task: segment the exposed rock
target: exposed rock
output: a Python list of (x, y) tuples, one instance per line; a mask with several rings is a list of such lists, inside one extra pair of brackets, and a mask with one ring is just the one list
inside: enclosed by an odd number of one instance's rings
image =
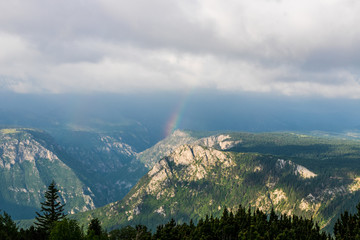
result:
[(194, 143), (192, 142), (196, 141), (196, 138), (190, 136), (190, 134), (183, 131), (177, 130), (176, 130), (169, 136), (152, 147), (142, 152), (137, 155), (137, 159), (138, 159), (144, 163), (146, 167), (150, 169), (161, 159), (166, 156), (167, 156), (172, 153), (175, 149), (184, 144)]
[(164, 181), (168, 180), (168, 177), (171, 177), (172, 174), (170, 169), (166, 161), (164, 160), (163, 160), (156, 164), (154, 168), (156, 168), (157, 172), (153, 171), (151, 175), (151, 179), (147, 186), (146, 191), (147, 193), (152, 194), (153, 194), (159, 191), (164, 184)]
[[(98, 211), (108, 211), (117, 216), (116, 221), (112, 226), (142, 223), (152, 227), (160, 222), (173, 218), (181, 222), (186, 222), (191, 218), (195, 221), (207, 215), (220, 216), (224, 207), (234, 211), (238, 205), (249, 206), (253, 211), (256, 207), (268, 213), (272, 208), (278, 213), (299, 215), (320, 222), (321, 227), (326, 227), (332, 220), (328, 213), (328, 209), (339, 209), (344, 207), (344, 202), (354, 199), (354, 192), (360, 190), (360, 178), (355, 178), (349, 185), (349, 179), (331, 177), (321, 172), (317, 173), (305, 167), (295, 162), (310, 163), (307, 153), (301, 152), (308, 147), (294, 147), (300, 140), (297, 134), (290, 144), (291, 148), (282, 156), (278, 152), (285, 144), (289, 144), (288, 139), (283, 140), (283, 134), (275, 134), (272, 140), (268, 134), (263, 134), (264, 141), (255, 142), (251, 133), (246, 140), (246, 134), (221, 134), (196, 140), (192, 139), (186, 144), (178, 145), (170, 142), (171, 138), (178, 137), (183, 139), (189, 136), (180, 130), (156, 148), (162, 151), (159, 156), (167, 150), (172, 149), (170, 153), (160, 159), (123, 200)], [(222, 151), (233, 147), (236, 152)], [(141, 213), (136, 215), (134, 209), (140, 209)], [(311, 149), (314, 140), (309, 138)], [(321, 156), (328, 156), (325, 151)], [(107, 221), (114, 220), (109, 217)], [(241, 145), (235, 146), (243, 141)]]
[(276, 205), (280, 203), (282, 201), (287, 201), (288, 198), (287, 197), (285, 192), (281, 189), (275, 189), (274, 191), (270, 192), (270, 199), (271, 199), (273, 204)]
[(303, 211), (307, 212), (311, 212), (313, 215), (316, 214), (321, 206), (321, 202), (315, 203), (310, 201), (310, 202), (303, 198), (302, 200), (301, 198), (301, 201), (299, 205), (299, 208)]
[(101, 143), (102, 141), (104, 145), (103, 146), (99, 146), (98, 149), (100, 151), (115, 151), (123, 155), (130, 157), (135, 157), (136, 153), (131, 146), (123, 142), (121, 137), (116, 138), (104, 135), (100, 137)]
[(166, 217), (166, 214), (164, 209), (163, 206), (160, 206), (160, 208), (156, 209), (154, 212), (159, 214), (165, 217)]
[(317, 174), (313, 172), (312, 172), (303, 166), (294, 163), (290, 160), (286, 161), (283, 159), (278, 159), (276, 164), (277, 168), (282, 169), (286, 167), (287, 166), (292, 168), (294, 172), (295, 175), (298, 175), (305, 179), (308, 178), (312, 178), (317, 176)]
[(296, 176), (298, 173), (301, 177), (306, 178), (312, 178), (317, 176), (318, 175), (312, 172), (306, 168), (300, 165), (296, 165), (296, 169), (295, 172)]
[(356, 177), (351, 185), (349, 185), (349, 190), (350, 192), (354, 192), (360, 190), (360, 177), (357, 177), (357, 179)]
[(215, 136), (212, 136), (204, 138), (201, 139), (194, 143), (212, 148), (216, 148), (219, 147), (219, 149), (224, 150), (230, 149), (231, 148), (242, 142), (241, 140), (231, 141), (231, 136), (229, 135), (219, 135)]
[(260, 166), (255, 166), (253, 171), (255, 172), (259, 172), (263, 170), (263, 167), (259, 165)]
[(65, 210), (70, 213), (90, 210), (95, 208), (92, 191), (88, 188), (84, 192), (85, 186), (77, 177), (73, 170), (63, 162), (59, 158), (54, 152), (45, 146), (30, 133), (22, 129), (12, 130), (3, 129), (0, 133), (0, 176), (1, 186), (7, 186), (0, 188), (0, 196), (6, 201), (11, 203), (18, 204), (19, 208), (24, 207), (30, 207), (39, 208), (44, 197), (43, 195), (47, 188), (48, 181), (53, 179), (58, 183), (60, 198), (66, 205)]

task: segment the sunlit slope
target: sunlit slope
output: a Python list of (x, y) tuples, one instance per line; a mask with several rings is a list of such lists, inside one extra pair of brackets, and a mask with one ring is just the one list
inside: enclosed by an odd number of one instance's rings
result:
[(231, 133), (228, 138), (234, 141), (239, 141), (236, 145), (229, 149), (230, 151), (241, 152), (253, 152), (290, 157), (296, 162), (308, 166), (317, 171), (323, 171), (338, 172), (340, 175), (342, 171), (346, 170), (345, 175), (353, 173), (358, 175), (360, 172), (360, 140), (355, 139), (351, 140), (344, 137), (321, 137), (308, 134), (290, 133), (260, 133), (256, 134), (248, 133)]
[(153, 146), (137, 154), (137, 159), (143, 163), (144, 163), (147, 168), (151, 169), (159, 160), (168, 155), (181, 145), (185, 144), (189, 144), (194, 142), (204, 137), (213, 134), (210, 132), (201, 132), (185, 131), (175, 130), (174, 132), (164, 139)]
[(90, 216), (99, 218), (108, 229), (129, 224), (144, 224), (153, 228), (158, 224), (165, 222), (172, 218), (181, 221), (197, 220), (207, 214), (217, 216), (223, 211), (224, 206), (235, 210), (239, 204), (268, 211), (273, 207), (278, 213), (296, 214), (302, 216), (314, 218), (323, 227), (329, 229), (338, 215), (346, 209), (352, 210), (360, 199), (359, 152), (356, 151), (360, 145), (358, 141), (353, 141), (329, 138), (322, 138), (289, 133), (271, 133), (261, 134), (239, 133), (225, 133), (197, 139), (191, 143), (179, 146), (166, 156), (161, 159), (137, 184), (124, 199), (95, 210), (76, 215), (84, 224)]

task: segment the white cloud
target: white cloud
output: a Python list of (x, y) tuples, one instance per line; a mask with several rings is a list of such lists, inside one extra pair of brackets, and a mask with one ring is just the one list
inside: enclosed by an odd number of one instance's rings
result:
[(56, 2), (37, 0), (24, 1), (4, 1), (0, 3), (3, 14), (0, 15), (0, 87), (11, 91), (22, 92), (90, 92), (94, 91), (117, 92), (164, 90), (175, 90), (193, 88), (210, 88), (231, 91), (266, 92), (277, 94), (360, 98), (359, 73), (358, 69), (360, 60), (360, 30), (357, 26), (360, 21), (360, 2), (348, 0), (304, 1), (289, 0), (285, 1), (267, 0), (250, 1), (188, 0), (183, 1), (165, 0), (146, 1), (142, 0), (127, 1), (117, 0), (62, 1)]

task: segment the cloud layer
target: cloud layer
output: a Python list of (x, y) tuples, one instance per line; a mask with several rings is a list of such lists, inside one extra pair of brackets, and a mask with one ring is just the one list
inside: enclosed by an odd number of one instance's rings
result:
[(216, 89), (239, 92), (264, 92), (276, 94), (360, 98), (360, 29), (357, 25), (360, 21), (360, 2), (352, 0), (321, 0), (317, 1), (277, 0), (231, 0), (227, 1), (211, 0), (155, 0), (151, 1), (141, 0), (126, 1), (122, 0), (52, 1), (35, 0), (23, 1), (0, 1), (0, 79), (0, 88), (7, 91), (22, 92), (48, 92), (52, 93), (75, 92), (129, 92), (167, 90), (186, 90), (195, 88)]

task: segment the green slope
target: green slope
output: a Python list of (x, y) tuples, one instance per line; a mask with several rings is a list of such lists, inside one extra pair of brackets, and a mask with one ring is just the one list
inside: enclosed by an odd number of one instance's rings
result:
[(85, 184), (91, 188), (94, 194), (94, 202), (96, 206), (102, 206), (106, 204), (123, 198), (137, 182), (147, 171), (143, 163), (136, 159), (137, 149), (129, 144), (124, 140), (124, 133), (116, 131), (112, 132), (78, 131), (64, 130), (60, 132), (53, 133), (59, 146), (58, 153), (65, 162), (77, 173), (79, 177)]
[(51, 138), (44, 133), (36, 130), (28, 129), (0, 129), (0, 208), (6, 211), (15, 218), (29, 218), (35, 215), (34, 210), (38, 210), (48, 184), (54, 179), (58, 185), (61, 195), (61, 200), (66, 203), (65, 212), (73, 213), (87, 210), (95, 208), (93, 201), (93, 195), (91, 191), (77, 176), (75, 172), (58, 157), (51, 147), (44, 143), (44, 138)]
[(254, 152), (267, 154), (271, 154), (279, 156), (290, 157), (295, 161), (302, 165), (310, 167), (315, 170), (323, 172), (330, 171), (330, 172), (339, 171), (354, 172), (356, 175), (360, 173), (360, 140), (350, 140), (345, 138), (327, 137), (320, 137), (295, 133), (261, 133), (257, 134), (241, 133), (231, 133), (230, 136), (233, 141), (240, 141), (237, 145), (228, 150), (230, 151), (243, 152)]
[(183, 145), (176, 148), (153, 167), (123, 199), (92, 211), (77, 214), (76, 218), (85, 224), (90, 217), (98, 217), (108, 229), (131, 224), (145, 224), (152, 228), (173, 218), (179, 221), (189, 221), (190, 217), (196, 220), (208, 214), (219, 216), (225, 206), (233, 210), (240, 204), (268, 211), (273, 207), (278, 213), (296, 214), (307, 217), (312, 217), (326, 229), (330, 229), (337, 216), (346, 209), (352, 210), (360, 199), (360, 166), (359, 141), (317, 137), (291, 133), (265, 133), (261, 134), (239, 133), (225, 133), (190, 141), (190, 145)]

